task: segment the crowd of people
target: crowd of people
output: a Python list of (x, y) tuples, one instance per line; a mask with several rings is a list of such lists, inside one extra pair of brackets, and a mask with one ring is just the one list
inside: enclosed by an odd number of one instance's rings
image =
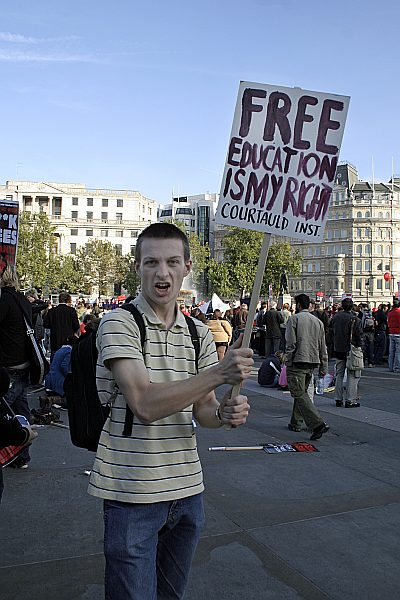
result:
[[(101, 401), (106, 403), (113, 397), (110, 415), (103, 428), (89, 484), (89, 493), (104, 500), (106, 576), (106, 597), (119, 600), (155, 596), (182, 598), (192, 559), (204, 520), (202, 470), (198, 456), (192, 418), (201, 426), (212, 428), (225, 426), (238, 427), (246, 422), (250, 407), (244, 394), (226, 395), (218, 403), (214, 391), (222, 384), (233, 386), (243, 383), (252, 373), (254, 351), (265, 359), (259, 371), (259, 383), (268, 387), (276, 385), (284, 368), (288, 388), (294, 400), (288, 429), (299, 433), (304, 425), (311, 433), (310, 440), (317, 440), (329, 430), (313, 401), (313, 375), (322, 380), (328, 374), (330, 357), (335, 359), (335, 401), (337, 407), (354, 408), (360, 406), (357, 389), (362, 367), (350, 368), (348, 358), (351, 347), (362, 348), (366, 366), (387, 365), (390, 371), (400, 374), (400, 305), (396, 299), (371, 311), (367, 305), (355, 306), (349, 297), (329, 308), (322, 308), (305, 294), (296, 295), (294, 305), (260, 302), (256, 315), (250, 315), (247, 301), (235, 301), (228, 307), (176, 305), (183, 279), (191, 269), (188, 240), (181, 230), (169, 223), (157, 223), (146, 228), (138, 238), (135, 258), (137, 271), (141, 279), (141, 290), (137, 297), (123, 300), (133, 303), (142, 315), (147, 331), (143, 347), (137, 325), (126, 310), (119, 310), (121, 299), (89, 304), (81, 298), (74, 303), (70, 294), (61, 292), (56, 307), (39, 298), (36, 289), (20, 294), (15, 270), (7, 265), (0, 277), (0, 354), (4, 377), (4, 397), (12, 409), (32, 423), (28, 402), (30, 351), (24, 316), (48, 355), (51, 367), (45, 381), (46, 390), (64, 400), (63, 382), (70, 369), (71, 352), (79, 336), (96, 329), (98, 350), (97, 385)], [(30, 462), (29, 446), (36, 436), (30, 426), (24, 434), (8, 431), (0, 420), (1, 446), (15, 438), (25, 449), (11, 465), (16, 468), (26, 468)], [(126, 406), (132, 411), (134, 435), (127, 437), (123, 431)], [(251, 348), (241, 348), (242, 334), (250, 318), (252, 329)], [(197, 333), (197, 351), (186, 320), (188, 314), (193, 318)]]

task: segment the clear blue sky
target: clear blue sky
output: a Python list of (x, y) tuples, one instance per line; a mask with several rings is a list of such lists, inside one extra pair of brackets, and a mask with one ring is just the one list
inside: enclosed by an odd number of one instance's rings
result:
[(0, 182), (17, 178), (38, 181), (84, 182), (90, 187), (113, 187), (135, 189), (164, 204), (170, 201), (172, 189), (182, 195), (219, 191), (239, 81), (246, 80), (351, 95), (350, 109), (340, 158), (356, 165), (363, 179), (372, 178), (371, 156), (375, 157), (375, 180), (389, 180), (393, 155), (396, 172), (400, 172), (400, 76), (399, 24), (400, 4), (397, 0), (338, 0), (332, 3), (321, 0), (93, 0), (46, 1), (16, 0), (0, 4), (0, 51), (1, 109)]

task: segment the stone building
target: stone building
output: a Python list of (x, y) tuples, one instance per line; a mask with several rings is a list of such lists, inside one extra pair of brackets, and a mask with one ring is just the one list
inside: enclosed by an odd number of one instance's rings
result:
[(341, 300), (343, 294), (351, 294), (355, 302), (368, 302), (374, 305), (391, 300), (393, 295), (397, 292), (397, 281), (400, 277), (400, 179), (395, 178), (388, 183), (372, 183), (359, 180), (356, 168), (347, 162), (338, 166), (335, 185), (323, 243), (305, 243), (293, 240), (292, 245), (298, 248), (303, 257), (303, 271), (300, 277), (290, 278), (289, 290), (292, 295), (301, 292), (329, 301)]
[(76, 253), (77, 248), (96, 238), (111, 242), (118, 252), (125, 255), (134, 251), (137, 236), (149, 224), (157, 221), (157, 203), (143, 196), (140, 192), (131, 190), (91, 189), (80, 183), (58, 183), (19, 181), (7, 181), (5, 185), (0, 185), (0, 197), (19, 202), (20, 211), (35, 213), (44, 212), (56, 229), (56, 251), (63, 254)]

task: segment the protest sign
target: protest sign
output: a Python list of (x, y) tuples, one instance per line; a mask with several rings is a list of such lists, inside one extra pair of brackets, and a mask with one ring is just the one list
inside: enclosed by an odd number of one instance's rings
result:
[(216, 218), (217, 223), (310, 241), (322, 241), (333, 187), (340, 148), (349, 104), (349, 97), (258, 83), (241, 82), (239, 90)]
[(6, 200), (0, 200), (0, 257), (9, 264), (15, 266), (17, 250), (18, 234), (18, 216), (19, 206), (17, 202)]

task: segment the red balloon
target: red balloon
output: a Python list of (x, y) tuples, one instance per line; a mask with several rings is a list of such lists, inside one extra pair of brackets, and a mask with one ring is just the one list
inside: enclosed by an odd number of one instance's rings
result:
[(385, 272), (384, 275), (384, 280), (386, 281), (390, 281), (392, 277), (391, 273), (387, 272)]

